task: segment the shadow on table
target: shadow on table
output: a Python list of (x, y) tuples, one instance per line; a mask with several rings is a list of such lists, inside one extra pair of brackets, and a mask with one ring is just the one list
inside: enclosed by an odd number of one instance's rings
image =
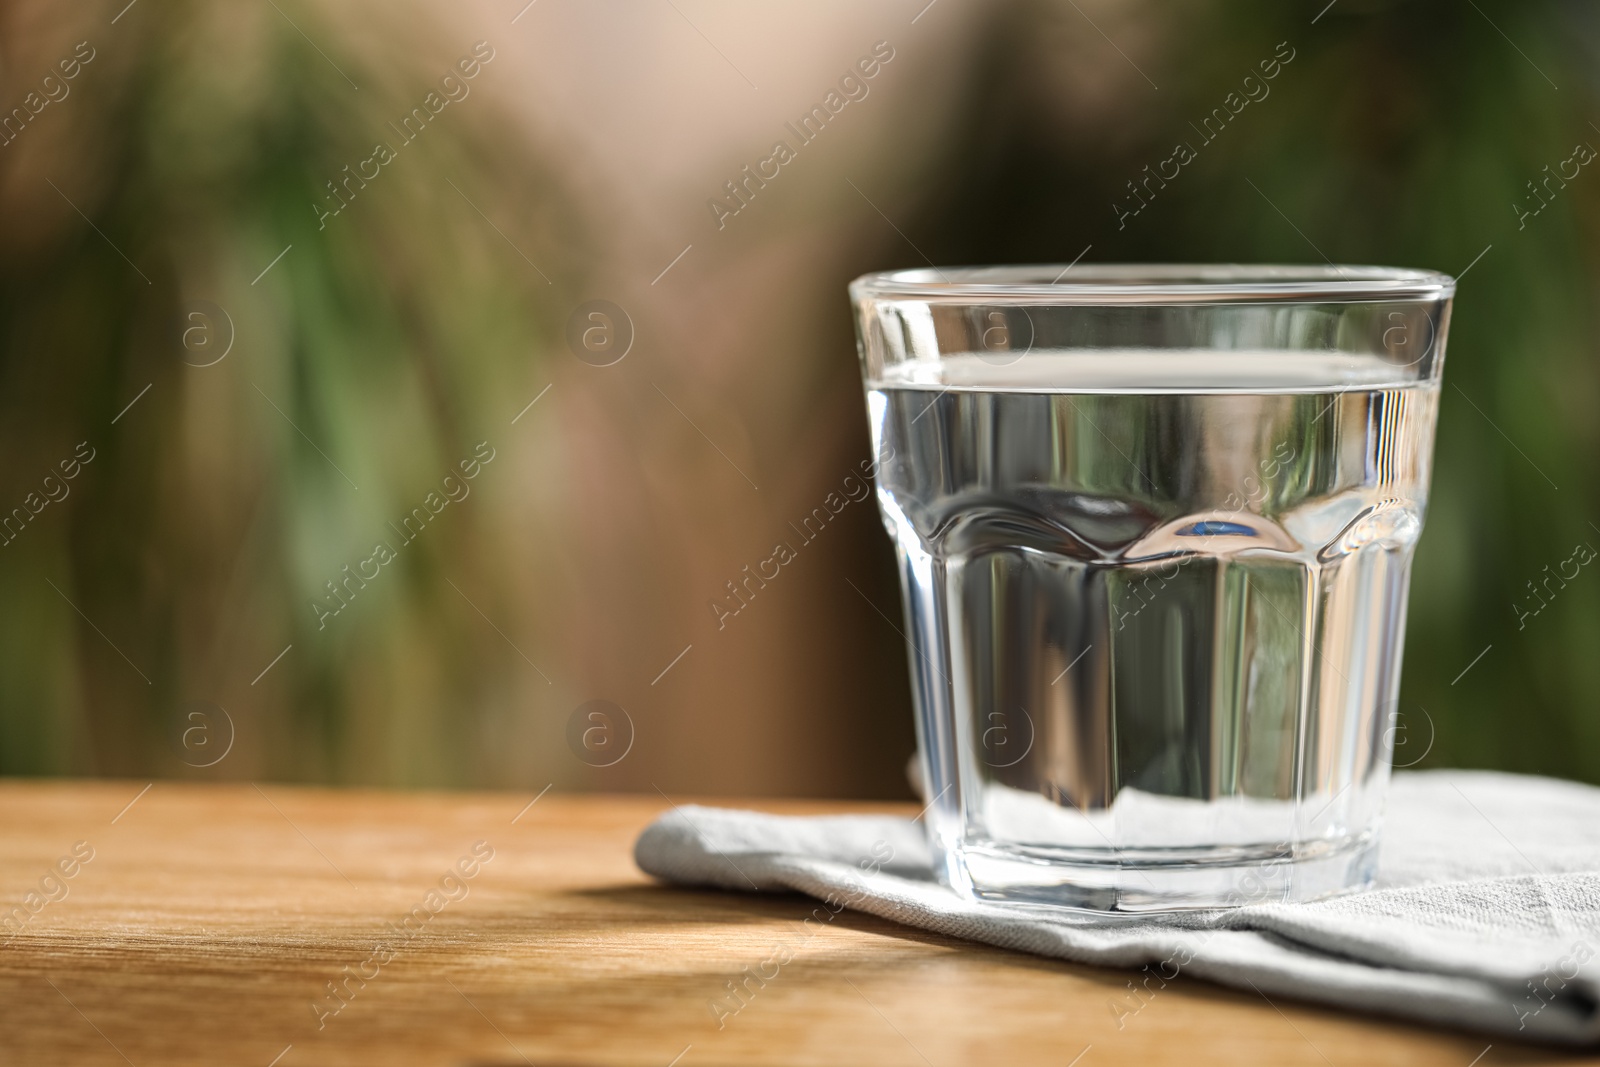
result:
[[(745, 892), (708, 887), (690, 888), (660, 884), (574, 890), (570, 895), (607, 910), (630, 913), (632, 919), (672, 925), (713, 936), (717, 927), (792, 924), (795, 945), (807, 946), (806, 962), (814, 980), (824, 983), (859, 973), (866, 952), (873, 954), (880, 973), (902, 964), (926, 972), (930, 959), (926, 949), (943, 950), (940, 961), (959, 970), (1002, 968), (1024, 978), (1071, 978), (1073, 998), (1122, 996), (1142, 977), (1142, 972), (1047, 958), (907, 926), (871, 914), (847, 909), (831, 915), (819, 901), (803, 894), (787, 892)], [(1166, 982), (1162, 995), (1190, 1001), (1198, 1010), (1269, 1009), (1286, 1020), (1279, 1006), (1335, 1023), (1355, 1022), (1399, 1036), (1435, 1035), (1462, 1043), (1470, 1061), (1491, 1038), (1424, 1022), (1371, 1016), (1285, 995), (1275, 999), (1197, 979), (1184, 981), (1180, 978)], [(1573, 1062), (1574, 1051), (1494, 1036), (1491, 1046), (1514, 1058), (1498, 1061), (1534, 1064)], [(835, 952), (815, 953), (816, 939), (831, 934), (873, 935), (893, 941), (897, 949), (888, 952), (852, 937)], [(828, 917), (819, 934), (804, 928), (805, 919)]]

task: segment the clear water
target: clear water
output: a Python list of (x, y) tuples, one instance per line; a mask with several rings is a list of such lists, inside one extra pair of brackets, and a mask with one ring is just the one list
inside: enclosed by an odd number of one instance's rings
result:
[(1410, 563), (1424, 516), (1438, 384), (1412, 381), (1377, 358), (1270, 352), (1137, 352), (1035, 353), (1004, 367), (974, 356), (889, 369), (892, 377), (867, 383), (882, 510), (902, 567), (918, 726), (932, 806), (929, 819), (952, 881), (982, 895), (1059, 901), (1060, 864), (1120, 868), (1291, 861), (1364, 849), (1376, 830), (1388, 768)]

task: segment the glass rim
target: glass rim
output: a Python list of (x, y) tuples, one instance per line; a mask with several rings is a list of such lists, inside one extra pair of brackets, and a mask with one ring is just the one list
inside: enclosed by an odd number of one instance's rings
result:
[(1074, 263), (1052, 264), (912, 268), (870, 273), (856, 278), (848, 287), (853, 300), (894, 299), (946, 303), (1039, 303), (1090, 306), (1117, 304), (1150, 305), (1228, 304), (1266, 302), (1330, 303), (1443, 300), (1454, 295), (1456, 280), (1449, 275), (1429, 270), (1362, 265)]

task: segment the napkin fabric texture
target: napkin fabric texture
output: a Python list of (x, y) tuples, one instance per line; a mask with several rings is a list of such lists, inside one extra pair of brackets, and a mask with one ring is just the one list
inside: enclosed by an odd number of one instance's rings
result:
[(675, 807), (647, 828), (636, 843), (635, 860), (644, 871), (671, 883), (751, 891), (798, 891), (823, 900), (826, 917), (846, 906), (917, 928), (1039, 955), (1140, 971), (1135, 980), (1153, 990), (1183, 974), (1250, 991), (1539, 1041), (1578, 1045), (1600, 1042), (1600, 789), (1570, 782), (1491, 772), (1397, 772), (1390, 789), (1376, 882), (1371, 889), (1314, 902), (1136, 916), (1027, 908), (969, 901), (936, 882), (922, 826), (906, 818), (864, 815), (796, 817), (693, 806)]

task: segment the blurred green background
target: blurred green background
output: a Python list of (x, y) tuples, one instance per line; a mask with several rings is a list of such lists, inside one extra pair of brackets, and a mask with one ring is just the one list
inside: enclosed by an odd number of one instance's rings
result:
[[(1600, 781), (1600, 568), (1530, 592), (1582, 545), (1600, 547), (1600, 364), (1595, 355), (1600, 169), (1577, 160), (1600, 143), (1600, 14), (1591, 4), (1424, 0), (1182, 4), (1115, 0), (916, 0), (881, 4), (376, 3), (116, 3), (64, 13), (36, 1), (0, 14), (0, 504), (12, 517), (0, 545), (0, 773), (290, 779), (369, 784), (902, 796), (912, 732), (898, 606), (889, 546), (870, 502), (852, 505), (738, 617), (720, 622), (711, 604), (867, 455), (845, 282), (868, 269), (950, 263), (1112, 261), (1358, 262), (1433, 268), (1459, 275), (1431, 505), (1413, 581), (1397, 763), (1499, 767)], [(876, 74), (770, 182), (729, 191), (862, 57), (889, 54)], [(1227, 125), (1135, 215), (1128, 188), (1220, 108)], [(604, 712), (605, 760), (573, 741)]]

